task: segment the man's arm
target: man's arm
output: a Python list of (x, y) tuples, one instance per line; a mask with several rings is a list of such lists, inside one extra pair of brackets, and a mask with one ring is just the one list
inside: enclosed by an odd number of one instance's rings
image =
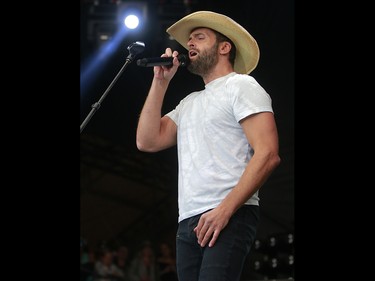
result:
[[(161, 117), (161, 110), (165, 94), (167, 90), (170, 81), (178, 69), (179, 63), (178, 59), (174, 57), (173, 65), (172, 67), (160, 66), (154, 66), (154, 75), (150, 89), (144, 105), (141, 112), (138, 123), (136, 135), (136, 145), (140, 151), (154, 152), (168, 148), (176, 144), (177, 140), (177, 126), (168, 116)], [(177, 56), (178, 52), (174, 51), (173, 54), (171, 49), (167, 48), (165, 53), (161, 56)]]
[(250, 160), (242, 176), (237, 184), (221, 203), (218, 207), (202, 215), (195, 230), (198, 239), (198, 243), (203, 247), (209, 242), (209, 247), (212, 247), (216, 241), (221, 231), (227, 224), (230, 218), (238, 208), (239, 208), (262, 186), (280, 162), (278, 140), (278, 135), (273, 113), (269, 112), (262, 112), (246, 118), (240, 122), (248, 140), (254, 150), (254, 154)]

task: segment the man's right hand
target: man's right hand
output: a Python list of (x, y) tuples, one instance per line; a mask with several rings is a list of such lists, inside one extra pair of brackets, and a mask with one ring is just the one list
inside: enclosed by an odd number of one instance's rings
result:
[(178, 51), (174, 51), (172, 52), (171, 48), (166, 48), (165, 53), (160, 57), (174, 57), (173, 64), (173, 66), (154, 66), (154, 78), (161, 80), (166, 80), (170, 81), (173, 77), (177, 71), (178, 67), (180, 63), (177, 58), (178, 54)]

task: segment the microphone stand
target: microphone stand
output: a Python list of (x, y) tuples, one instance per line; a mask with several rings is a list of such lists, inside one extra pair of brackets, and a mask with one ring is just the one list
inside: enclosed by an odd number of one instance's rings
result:
[(82, 123), (81, 122), (80, 129), (80, 133), (81, 133), (97, 110), (100, 108), (102, 102), (107, 95), (110, 90), (118, 79), (129, 64), (135, 59), (136, 55), (137, 55), (143, 51), (145, 47), (145, 43), (138, 41), (137, 41), (126, 47), (129, 51), (129, 55), (128, 55), (124, 64), (120, 70), (112, 81), (98, 101), (91, 106), (92, 108), (91, 110)]

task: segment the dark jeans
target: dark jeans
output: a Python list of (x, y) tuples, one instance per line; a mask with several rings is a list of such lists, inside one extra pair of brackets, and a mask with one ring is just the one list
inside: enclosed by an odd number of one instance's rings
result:
[(176, 239), (176, 254), (177, 270), (179, 281), (239, 281), (244, 263), (252, 245), (256, 235), (256, 231), (259, 219), (259, 206), (249, 205), (244, 205), (234, 214), (227, 225), (221, 232), (216, 242), (212, 248), (206, 246), (202, 248), (197, 242), (197, 238), (193, 230), (198, 223), (200, 215), (195, 216), (184, 220), (179, 223)]

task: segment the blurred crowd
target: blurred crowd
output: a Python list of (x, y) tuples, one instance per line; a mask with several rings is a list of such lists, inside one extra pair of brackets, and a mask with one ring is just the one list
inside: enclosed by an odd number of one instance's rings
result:
[(161, 242), (154, 246), (150, 241), (143, 241), (139, 247), (134, 249), (123, 243), (119, 243), (111, 244), (104, 241), (97, 245), (93, 246), (81, 239), (80, 254), (80, 281), (178, 281), (176, 271), (176, 264), (174, 252), (172, 245), (167, 242)]

